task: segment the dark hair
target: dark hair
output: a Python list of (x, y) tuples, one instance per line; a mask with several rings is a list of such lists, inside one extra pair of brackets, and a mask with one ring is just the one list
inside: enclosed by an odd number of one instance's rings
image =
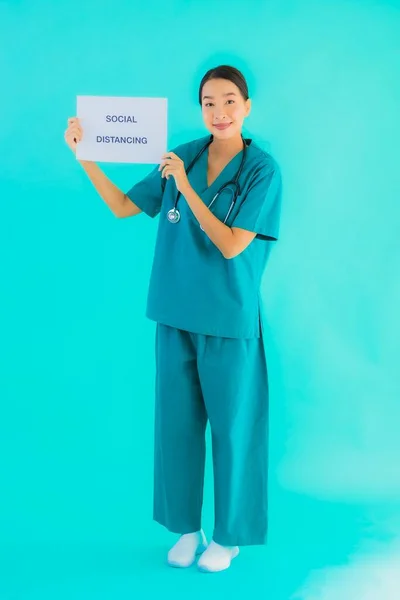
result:
[(222, 65), (211, 69), (205, 74), (201, 81), (199, 89), (199, 102), (202, 106), (202, 89), (206, 82), (213, 79), (225, 79), (230, 81), (236, 85), (245, 101), (247, 101), (249, 97), (248, 87), (245, 78), (241, 72), (234, 67), (226, 65)]

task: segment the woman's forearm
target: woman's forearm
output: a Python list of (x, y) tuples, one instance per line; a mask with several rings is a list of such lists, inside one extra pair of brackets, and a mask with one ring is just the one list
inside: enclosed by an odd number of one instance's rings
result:
[(192, 188), (188, 186), (182, 193), (194, 215), (206, 234), (226, 259), (230, 259), (234, 258), (240, 254), (246, 249), (256, 236), (255, 232), (235, 227), (231, 228), (220, 221), (204, 203)]
[(112, 183), (110, 179), (106, 176), (99, 166), (94, 162), (81, 160), (80, 163), (96, 190), (114, 214), (119, 217), (133, 216), (140, 213), (141, 211), (116, 185)]
[(236, 241), (232, 229), (220, 221), (204, 203), (192, 187), (188, 187), (182, 194), (193, 213), (206, 234), (214, 244), (221, 252), (225, 258), (232, 258), (234, 254), (234, 250)]

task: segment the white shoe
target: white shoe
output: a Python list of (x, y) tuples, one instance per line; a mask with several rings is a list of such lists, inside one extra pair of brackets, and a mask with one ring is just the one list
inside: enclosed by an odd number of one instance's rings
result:
[(197, 563), (200, 571), (205, 572), (217, 572), (225, 570), (229, 568), (233, 559), (239, 555), (239, 546), (229, 547), (222, 546), (213, 541), (212, 541)]
[(182, 535), (176, 544), (171, 549), (168, 554), (168, 564), (173, 567), (186, 568), (194, 564), (196, 557), (204, 552), (207, 547), (207, 542), (203, 530), (198, 531), (200, 532), (191, 533)]

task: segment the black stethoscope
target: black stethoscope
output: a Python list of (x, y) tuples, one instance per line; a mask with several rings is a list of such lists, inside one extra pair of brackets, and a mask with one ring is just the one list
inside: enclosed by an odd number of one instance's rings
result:
[[(217, 192), (208, 206), (210, 210), (224, 189), (230, 189), (232, 196), (230, 207), (223, 222), (226, 223), (235, 205), (237, 198), (240, 194), (239, 178), (243, 169), (246, 157), (247, 149), (247, 145), (246, 141), (242, 136), (243, 144), (243, 154), (239, 168), (234, 179), (222, 185)], [(181, 217), (180, 212), (177, 208), (177, 206), (181, 193), (178, 191), (173, 208), (168, 211), (167, 218), (170, 223), (175, 224), (179, 222)], [(192, 161), (186, 170), (186, 174), (188, 174), (195, 164), (213, 141), (213, 135), (206, 144), (198, 153)]]

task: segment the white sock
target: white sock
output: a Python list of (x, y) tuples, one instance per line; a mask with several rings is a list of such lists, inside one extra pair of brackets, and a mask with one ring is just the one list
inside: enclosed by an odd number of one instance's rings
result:
[(200, 570), (208, 572), (218, 572), (229, 568), (232, 560), (234, 558), (239, 554), (239, 546), (222, 546), (213, 541), (210, 544), (198, 561), (198, 566)]
[(196, 556), (202, 553), (208, 545), (203, 530), (200, 531), (182, 535), (176, 544), (171, 549), (168, 554), (168, 565), (176, 567), (189, 567), (195, 562)]

